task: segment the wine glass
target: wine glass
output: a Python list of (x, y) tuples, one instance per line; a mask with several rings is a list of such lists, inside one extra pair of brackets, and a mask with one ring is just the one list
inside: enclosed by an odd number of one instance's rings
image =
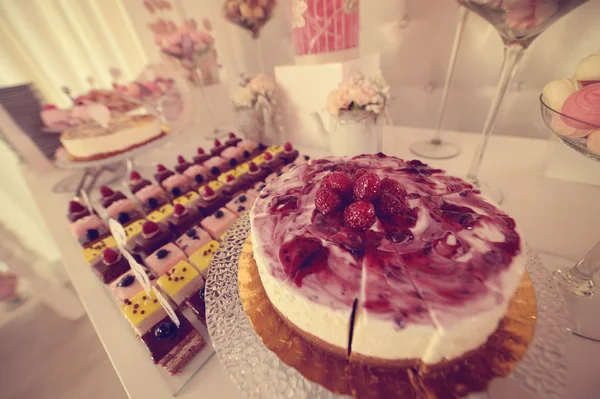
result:
[[(567, 270), (558, 269), (554, 274), (555, 279), (564, 292), (568, 293), (567, 302), (572, 314), (572, 325), (570, 329), (574, 334), (600, 341), (600, 318), (597, 317), (597, 313), (600, 308), (600, 296), (595, 294), (594, 276), (600, 272), (600, 241), (577, 263)], [(541, 111), (543, 119), (554, 135), (571, 148), (590, 158), (600, 162), (600, 153), (593, 152), (587, 145), (586, 136), (595, 131), (600, 130), (600, 126), (595, 125), (572, 118), (557, 111), (548, 106), (541, 95), (540, 97)], [(579, 126), (576, 129), (570, 125)]]
[(413, 153), (424, 158), (437, 159), (447, 159), (456, 156), (460, 153), (460, 147), (453, 143), (441, 140), (441, 127), (445, 114), (448, 94), (453, 78), (457, 55), (460, 47), (463, 31), (467, 18), (467, 11), (464, 7), (460, 7), (458, 13), (458, 17), (456, 29), (443, 90), (434, 136), (431, 140), (423, 140), (413, 143), (410, 148)]
[(532, 41), (557, 20), (588, 0), (513, 0), (509, 1), (491, 0), (456, 0), (462, 5), (487, 20), (499, 33), (504, 43), (504, 60), (501, 68), (498, 86), (483, 128), (480, 143), (471, 164), (466, 177), (484, 193), (498, 204), (503, 201), (503, 194), (499, 189), (488, 185), (479, 180), (479, 172), (482, 160), (504, 96), (515, 73), (516, 68)]

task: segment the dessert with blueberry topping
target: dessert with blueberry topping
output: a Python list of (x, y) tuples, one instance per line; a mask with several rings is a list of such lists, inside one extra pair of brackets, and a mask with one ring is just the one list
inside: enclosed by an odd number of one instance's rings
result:
[(497, 328), (522, 277), (526, 260), (523, 244), (513, 219), (487, 201), (468, 183), (418, 161), (406, 161), (380, 154), (341, 158), (331, 157), (296, 166), (261, 192), (250, 214), (254, 257), (267, 296), (279, 314), (308, 341), (327, 351), (355, 362), (388, 367), (434, 364), (458, 358), (480, 347)]
[(133, 248), (135, 252), (146, 254), (150, 254), (162, 246), (170, 242), (174, 237), (173, 235), (167, 227), (161, 224), (156, 223), (152, 221), (146, 221), (142, 227), (142, 232), (134, 238)]
[(245, 181), (250, 185), (254, 185), (258, 182), (262, 182), (267, 177), (269, 173), (265, 170), (259, 167), (252, 161), (248, 163), (248, 171), (241, 178)]
[(241, 149), (243, 153), (244, 158), (248, 160), (254, 157), (259, 154), (258, 145), (259, 144), (254, 141), (249, 139), (245, 139), (240, 141), (237, 145), (237, 147)]
[(214, 156), (204, 162), (202, 166), (206, 167), (215, 178), (221, 173), (230, 170), (231, 168), (228, 161), (223, 158), (219, 156)]
[(125, 273), (130, 269), (129, 262), (121, 255), (117, 249), (111, 248), (106, 248), (102, 254), (102, 256), (95, 259), (91, 265), (94, 272), (104, 284), (108, 284), (115, 280), (119, 276)]
[(89, 215), (78, 219), (70, 224), (71, 231), (74, 236), (84, 248), (86, 248), (103, 239), (108, 236), (108, 229), (100, 217), (96, 215)]
[(201, 228), (197, 226), (195, 226), (189, 229), (176, 240), (175, 243), (180, 249), (182, 249), (187, 256), (191, 256), (195, 252), (203, 247), (211, 241), (211, 238), (209, 234)]
[(143, 188), (149, 185), (152, 185), (150, 181), (146, 179), (143, 179), (140, 174), (136, 171), (132, 171), (130, 174), (129, 179), (129, 187), (130, 191), (134, 194), (136, 193)]
[(176, 173), (162, 181), (162, 186), (171, 198), (172, 199), (176, 198), (190, 191), (190, 178), (182, 174)]
[(190, 229), (192, 227), (197, 224), (202, 220), (202, 216), (196, 208), (186, 207), (180, 204), (175, 204), (173, 213), (167, 218), (167, 223), (176, 236), (179, 236)]
[(169, 242), (161, 247), (144, 259), (144, 263), (158, 276), (162, 276), (175, 265), (181, 261), (185, 261), (187, 258), (183, 251), (173, 243)]
[(243, 150), (242, 150), (237, 147), (233, 146), (234, 147), (228, 147), (219, 155), (223, 158), (229, 163), (230, 168), (234, 168), (245, 161), (243, 154)]
[(151, 184), (142, 188), (135, 193), (135, 197), (141, 205), (144, 212), (149, 213), (156, 209), (157, 209), (166, 204), (170, 202), (169, 201), (164, 190), (155, 184)]
[(198, 165), (201, 165), (206, 161), (211, 158), (211, 155), (206, 153), (202, 147), (198, 147), (197, 149), (197, 153), (193, 158), (194, 163)]
[(236, 215), (240, 216), (239, 215), (246, 211), (250, 209), (254, 203), (256, 197), (251, 195), (247, 193), (242, 193), (236, 197), (228, 203), (227, 203), (225, 207)]
[(131, 200), (127, 199), (122, 199), (114, 202), (106, 209), (107, 213), (109, 217), (118, 221), (121, 225), (125, 226), (144, 217), (137, 209), (137, 206)]
[(114, 191), (110, 188), (106, 186), (101, 186), (99, 190), (101, 194), (100, 202), (103, 207), (107, 208), (114, 202), (119, 200), (126, 199), (125, 195), (119, 191)]
[(142, 335), (141, 338), (147, 348), (154, 363), (159, 365), (165, 369), (172, 375), (178, 374), (205, 345), (203, 338), (185, 317), (181, 312), (177, 311), (175, 312), (180, 324), (178, 326), (167, 316), (154, 325), (149, 331)]
[(191, 179), (190, 184), (191, 189), (195, 191), (202, 185), (211, 180), (215, 178), (206, 167), (198, 165), (193, 165), (186, 169), (183, 173), (186, 176)]
[[(141, 283), (136, 278), (134, 272), (130, 270), (119, 276), (109, 284), (114, 296), (122, 303), (128, 303), (132, 298), (143, 290)], [(156, 285), (157, 280), (156, 277), (148, 268), (144, 267), (144, 269), (152, 286)]]
[(225, 208), (220, 208), (213, 214), (203, 219), (201, 223), (202, 228), (210, 234), (213, 238), (217, 240), (221, 240), (221, 238), (227, 231), (232, 224), (237, 220), (237, 216), (233, 213)]

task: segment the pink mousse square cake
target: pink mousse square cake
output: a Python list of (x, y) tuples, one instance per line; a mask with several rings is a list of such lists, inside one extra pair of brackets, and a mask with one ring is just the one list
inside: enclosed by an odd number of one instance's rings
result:
[(251, 195), (247, 193), (242, 193), (226, 204), (226, 208), (231, 211), (238, 216), (242, 213), (250, 209), (256, 200), (255, 196)]
[(144, 187), (135, 193), (135, 196), (146, 212), (152, 211), (169, 202), (165, 192), (162, 188), (155, 184), (152, 184)]
[(95, 242), (108, 236), (108, 229), (100, 217), (96, 215), (89, 215), (91, 216), (86, 216), (77, 220), (70, 225), (71, 231), (74, 237), (78, 240), (81, 245), (85, 248), (91, 245)]
[(210, 173), (209, 169), (203, 166), (197, 165), (192, 165), (182, 173), (186, 176), (191, 179), (192, 183), (192, 189), (196, 189), (210, 179)]
[(190, 177), (177, 173), (175, 173), (161, 182), (162, 186), (169, 194), (173, 199), (189, 191), (190, 189)]
[[(216, 176), (222, 172), (228, 170), (229, 170), (228, 163), (225, 159), (218, 156), (213, 156), (213, 157), (204, 162), (202, 166), (206, 167), (212, 174)], [(214, 173), (213, 170), (214, 168), (218, 169), (218, 173)]]
[(198, 250), (203, 247), (211, 241), (210, 235), (204, 230), (198, 226), (194, 226), (188, 230), (185, 234), (181, 235), (175, 242), (178, 247), (183, 250), (188, 257)]
[(243, 155), (243, 150), (237, 147), (233, 146), (227, 148), (222, 152), (220, 156), (228, 161), (230, 167), (234, 167), (243, 162), (244, 158)]
[(173, 243), (169, 243), (157, 249), (157, 250), (145, 259), (145, 264), (155, 273), (159, 276), (163, 275), (170, 269), (179, 262), (188, 260), (185, 253)]
[(208, 232), (213, 238), (217, 240), (221, 240), (221, 237), (237, 219), (237, 216), (226, 208), (219, 208), (213, 215), (209, 216), (202, 220), (201, 224), (202, 228)]
[[(135, 277), (134, 272), (130, 270), (118, 277), (110, 284), (110, 288), (114, 295), (122, 303), (124, 303), (143, 290), (142, 286)], [(155, 275), (146, 268), (144, 268), (152, 286), (156, 285), (157, 281)]]

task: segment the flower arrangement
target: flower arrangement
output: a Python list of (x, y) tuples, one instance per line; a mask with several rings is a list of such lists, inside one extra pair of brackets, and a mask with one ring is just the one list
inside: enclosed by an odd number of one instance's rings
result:
[(327, 98), (326, 109), (333, 116), (338, 117), (341, 113), (352, 112), (365, 112), (371, 114), (375, 119), (383, 112), (390, 98), (390, 87), (381, 75), (375, 78), (365, 77), (361, 74), (356, 72), (351, 74), (349, 80), (340, 83), (338, 88), (332, 91)]
[[(148, 26), (154, 34), (155, 43), (162, 53), (174, 58), (178, 60), (183, 68), (189, 72), (189, 79), (193, 82), (199, 84), (201, 79), (205, 85), (218, 83), (218, 63), (216, 51), (214, 47), (214, 37), (209, 32), (213, 29), (210, 22), (207, 18), (203, 22), (204, 30), (199, 30), (196, 21), (192, 19), (186, 20), (180, 27), (176, 26), (174, 22), (169, 20), (160, 19)], [(195, 70), (200, 69), (201, 77), (196, 75)]]
[(277, 86), (275, 80), (264, 74), (259, 74), (253, 78), (251, 78), (242, 76), (241, 82), (231, 95), (231, 100), (236, 108), (257, 108), (263, 106), (274, 105), (276, 102), (276, 92)]

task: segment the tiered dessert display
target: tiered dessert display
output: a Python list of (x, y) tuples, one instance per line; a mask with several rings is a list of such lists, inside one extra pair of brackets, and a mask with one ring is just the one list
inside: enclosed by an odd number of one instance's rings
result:
[[(564, 318), (555, 318), (565, 309), (555, 286), (547, 284), (547, 274), (537, 258), (526, 248), (513, 219), (483, 197), (476, 187), (417, 161), (405, 161), (381, 154), (312, 160), (281, 175), (263, 189), (248, 218), (243, 215), (213, 259), (211, 278), (206, 287), (208, 327), (218, 356), (233, 378), (250, 397), (277, 397), (284, 394), (309, 397), (334, 397), (346, 395), (362, 398), (464, 397), (472, 392), (484, 392), (493, 378), (513, 378), (530, 393), (555, 393), (564, 390), (565, 369), (553, 370), (546, 366), (562, 361), (559, 343), (564, 337)], [(554, 376), (532, 384), (528, 374), (539, 371), (540, 366)], [(531, 344), (535, 326), (537, 342), (559, 341), (546, 347)], [(261, 359), (261, 368), (254, 368), (252, 359)], [(239, 257), (239, 269), (230, 261)], [(244, 341), (243, 351), (236, 342)]]
[[(552, 81), (546, 85), (540, 98), (542, 116), (546, 124), (559, 140), (590, 159), (600, 161), (600, 52), (596, 52), (581, 60), (577, 66), (572, 77)], [(573, 319), (570, 329), (575, 334), (600, 341), (600, 322), (596, 315), (600, 305), (600, 301), (595, 293), (594, 277), (600, 272), (600, 241), (572, 268), (565, 270), (557, 270), (554, 274), (555, 279), (570, 297), (567, 302), (573, 315)]]
[(503, 199), (503, 194), (498, 188), (492, 187), (479, 180), (479, 171), (494, 124), (504, 96), (515, 73), (516, 69), (526, 50), (533, 41), (551, 25), (560, 18), (587, 1), (585, 0), (548, 0), (543, 2), (535, 0), (505, 1), (479, 0), (456, 0), (462, 5), (487, 20), (499, 33), (504, 43), (504, 60), (500, 74), (498, 86), (482, 131), (481, 141), (466, 176), (467, 179), (478, 187), (489, 197), (499, 205)]
[[(70, 202), (68, 215), (73, 235), (83, 248), (84, 259), (90, 264), (90, 272), (94, 273), (120, 303), (124, 315), (147, 348), (152, 360), (173, 375), (182, 373), (174, 390), (178, 391), (193, 374), (212, 355), (212, 347), (203, 345), (209, 338), (205, 330), (195, 320), (205, 323), (204, 288), (211, 260), (228, 230), (238, 217), (251, 207), (264, 185), (295, 165), (306, 162), (307, 158), (298, 154), (291, 145), (267, 147), (254, 141), (238, 139), (232, 132), (225, 143), (215, 141), (215, 147), (206, 153), (201, 147), (191, 161), (179, 155), (173, 171), (159, 164), (153, 182), (134, 171), (130, 175), (128, 195), (105, 186), (100, 188), (101, 197), (96, 207), (74, 200)], [(123, 246), (144, 269), (149, 285), (164, 295), (180, 323), (179, 327), (172, 323), (167, 316), (169, 309), (164, 310), (160, 300), (144, 289), (144, 284), (126, 257), (119, 253), (119, 238), (111, 235), (108, 220), (114, 220), (124, 227), (125, 242)]]

